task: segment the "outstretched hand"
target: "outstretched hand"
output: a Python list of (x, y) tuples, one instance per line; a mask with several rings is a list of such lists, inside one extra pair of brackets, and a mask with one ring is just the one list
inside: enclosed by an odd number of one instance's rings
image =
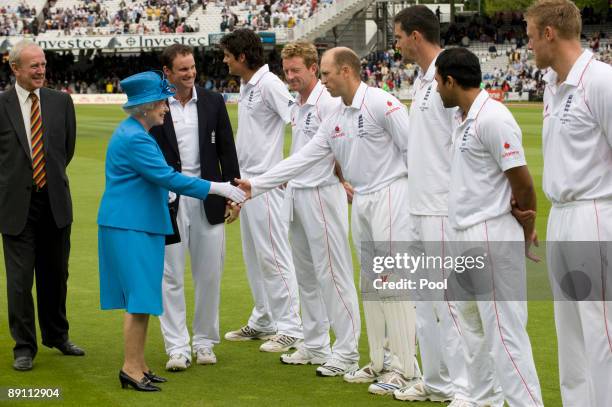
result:
[(252, 190), (250, 181), (247, 179), (241, 179), (235, 178), (234, 181), (237, 185), (238, 188), (242, 190), (245, 194), (245, 200), (251, 199), (252, 197)]

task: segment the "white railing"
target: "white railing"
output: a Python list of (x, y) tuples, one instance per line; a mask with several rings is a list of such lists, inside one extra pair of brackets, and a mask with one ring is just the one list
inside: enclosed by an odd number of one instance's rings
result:
[[(373, 0), (335, 0), (330, 6), (322, 8), (293, 29), (293, 38), (297, 40), (316, 30), (317, 28), (330, 21), (331, 19), (357, 4), (362, 3), (365, 5), (369, 4)], [(325, 33), (321, 32), (322, 36)], [(339, 24), (341, 21), (337, 21)]]

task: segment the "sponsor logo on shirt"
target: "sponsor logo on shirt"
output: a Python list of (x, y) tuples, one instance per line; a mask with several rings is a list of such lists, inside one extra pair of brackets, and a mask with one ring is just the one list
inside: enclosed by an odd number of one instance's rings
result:
[(332, 139), (343, 137), (345, 136), (345, 133), (341, 131), (341, 129), (337, 124), (334, 129), (334, 133), (332, 135)]
[(392, 101), (388, 100), (387, 103), (387, 105), (389, 109), (385, 114), (385, 116), (386, 116), (400, 109), (400, 107), (398, 106), (394, 106)]
[(502, 158), (509, 158), (515, 156), (519, 156), (520, 154), (518, 150), (511, 150), (512, 146), (510, 143), (506, 142), (505, 142), (503, 146), (506, 151), (502, 154)]

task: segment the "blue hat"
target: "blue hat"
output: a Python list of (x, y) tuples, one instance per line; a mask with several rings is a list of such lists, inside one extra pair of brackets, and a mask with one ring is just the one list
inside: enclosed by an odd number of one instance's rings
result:
[(128, 97), (128, 101), (122, 106), (125, 108), (166, 99), (175, 94), (174, 87), (167, 82), (167, 80), (154, 71), (146, 71), (127, 77), (120, 82), (121, 87)]

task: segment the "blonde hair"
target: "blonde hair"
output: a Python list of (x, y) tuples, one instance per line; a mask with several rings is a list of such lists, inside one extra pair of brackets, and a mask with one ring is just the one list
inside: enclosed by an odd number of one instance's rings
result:
[(302, 58), (307, 68), (313, 65), (318, 63), (318, 53), (313, 43), (307, 42), (294, 42), (285, 45), (281, 53), (281, 58), (286, 59), (296, 57)]
[(582, 28), (582, 22), (580, 12), (576, 5), (572, 2), (568, 0), (538, 0), (528, 8), (525, 14), (525, 20), (532, 20), (541, 35), (545, 27), (549, 26), (555, 29), (561, 38), (566, 39), (580, 39)]

